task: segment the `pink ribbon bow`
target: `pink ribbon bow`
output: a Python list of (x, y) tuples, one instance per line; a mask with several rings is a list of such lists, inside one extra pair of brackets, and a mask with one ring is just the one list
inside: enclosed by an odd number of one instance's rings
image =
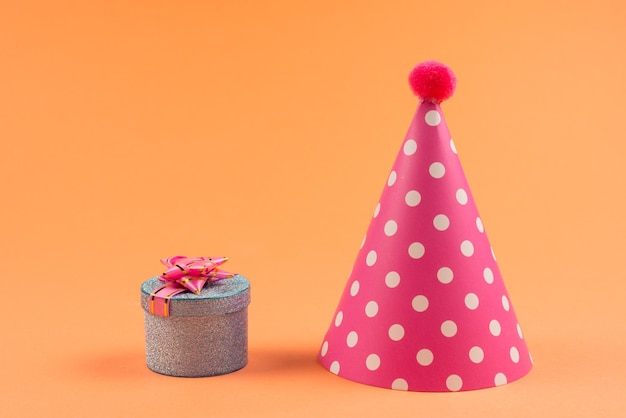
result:
[(216, 268), (227, 261), (228, 257), (195, 257), (175, 256), (173, 257), (161, 259), (161, 263), (169, 268), (159, 276), (159, 280), (166, 283), (151, 293), (150, 298), (150, 313), (156, 315), (169, 317), (170, 309), (170, 299), (177, 294), (187, 291), (199, 294), (206, 283), (234, 277), (236, 275)]

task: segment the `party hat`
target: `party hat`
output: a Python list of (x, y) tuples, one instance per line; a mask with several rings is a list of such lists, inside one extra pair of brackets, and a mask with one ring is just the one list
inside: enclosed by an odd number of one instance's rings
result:
[(411, 87), (421, 100), (388, 178), (335, 314), (325, 337), (318, 357), (323, 366), (341, 377), (374, 386), (411, 391), (462, 391), (498, 386), (518, 379), (531, 371), (532, 361), (498, 267), (482, 221), (477, 210), (439, 103), (451, 96), (457, 80), (449, 68), (431, 60), (418, 65), (409, 76)]

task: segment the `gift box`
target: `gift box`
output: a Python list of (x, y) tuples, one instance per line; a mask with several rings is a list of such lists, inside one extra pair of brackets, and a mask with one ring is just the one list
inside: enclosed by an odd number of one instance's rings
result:
[[(146, 281), (141, 285), (141, 305), (144, 311), (145, 325), (146, 359), (148, 368), (158, 373), (171, 376), (188, 377), (214, 376), (233, 372), (242, 368), (247, 364), (248, 316), (248, 306), (250, 302), (250, 282), (244, 277), (237, 274), (224, 273), (216, 268), (215, 263), (206, 265), (203, 270), (204, 278), (193, 274), (193, 263), (187, 260), (212, 260), (208, 258), (190, 259), (179, 257), (169, 264), (175, 271), (181, 270), (180, 276), (174, 280), (167, 280), (167, 272)], [(199, 280), (203, 283), (191, 291), (180, 283), (188, 285)]]

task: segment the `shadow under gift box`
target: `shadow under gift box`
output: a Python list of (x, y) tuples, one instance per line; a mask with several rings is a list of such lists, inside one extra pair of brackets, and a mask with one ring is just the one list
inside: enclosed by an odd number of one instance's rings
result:
[(151, 370), (164, 375), (183, 377), (198, 377), (220, 375), (236, 371), (244, 367), (248, 360), (248, 306), (250, 302), (250, 282), (242, 275), (236, 275), (232, 278), (206, 284), (199, 294), (187, 292), (173, 296), (170, 301), (170, 316), (151, 315), (149, 307), (151, 293), (164, 284), (156, 276), (144, 282), (141, 287), (141, 304), (144, 311), (147, 367)]

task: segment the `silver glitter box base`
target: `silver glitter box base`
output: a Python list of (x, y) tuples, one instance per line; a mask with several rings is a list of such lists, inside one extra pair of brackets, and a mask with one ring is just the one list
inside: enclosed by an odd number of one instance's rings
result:
[(148, 368), (158, 373), (171, 376), (188, 377), (214, 376), (233, 372), (244, 367), (248, 360), (248, 306), (250, 302), (250, 285), (248, 280), (242, 276), (238, 275), (231, 279), (227, 279), (206, 285), (199, 295), (188, 292), (172, 297), (170, 308), (170, 317), (165, 317), (149, 314), (150, 294), (163, 284), (155, 277), (144, 282), (141, 287), (141, 304), (144, 311), (146, 344), (146, 358)]

